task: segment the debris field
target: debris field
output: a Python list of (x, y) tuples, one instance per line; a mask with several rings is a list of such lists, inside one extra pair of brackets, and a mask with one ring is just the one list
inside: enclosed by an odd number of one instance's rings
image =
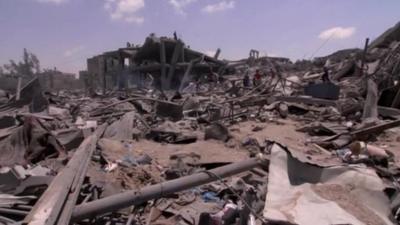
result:
[(366, 40), (364, 49), (345, 49), (324, 57), (293, 62), (286, 58), (260, 57), (257, 50), (251, 50), (248, 58), (237, 61), (219, 60), (220, 48), (213, 58), (191, 48), (178, 38), (158, 37), (151, 33), (142, 45), (127, 43), (126, 47), (87, 59), (87, 70), (79, 73), (85, 84), (85, 90), (50, 91), (35, 78), (23, 85), (19, 84), (16, 93), (0, 91), (0, 225), (24, 224), (29, 225), (184, 225), (332, 224), (375, 225), (400, 224), (400, 82), (400, 23), (372, 41)]

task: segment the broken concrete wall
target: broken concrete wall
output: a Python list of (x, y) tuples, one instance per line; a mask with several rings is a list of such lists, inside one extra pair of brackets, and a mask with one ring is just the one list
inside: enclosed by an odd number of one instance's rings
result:
[[(149, 78), (153, 79), (152, 85), (159, 89), (179, 89), (182, 80), (185, 73), (189, 74), (193, 81), (198, 80), (200, 76), (205, 76), (214, 73), (218, 73), (225, 64), (224, 62), (213, 57), (210, 57), (200, 52), (192, 50), (185, 45), (183, 41), (164, 37), (159, 38), (151, 35), (145, 41), (142, 47), (131, 47), (123, 48), (97, 56), (88, 59), (88, 72), (96, 81), (92, 84), (98, 89), (111, 89), (116, 88), (121, 89), (134, 86), (143, 86)], [(107, 84), (104, 87), (104, 78)], [(111, 84), (109, 81), (111, 77)]]
[[(75, 78), (74, 74), (62, 74), (58, 73), (54, 75), (52, 79), (54, 80), (53, 87), (51, 87), (50, 80), (50, 74), (43, 73), (38, 75), (39, 80), (43, 89), (46, 90), (51, 90), (55, 91), (64, 90), (76, 90), (84, 88), (84, 83), (80, 80)], [(0, 77), (0, 89), (5, 90), (11, 93), (15, 93), (17, 86), (18, 82), (18, 78), (14, 77), (8, 77), (2, 76), (4, 77)], [(28, 83), (32, 78), (22, 78), (22, 86)]]

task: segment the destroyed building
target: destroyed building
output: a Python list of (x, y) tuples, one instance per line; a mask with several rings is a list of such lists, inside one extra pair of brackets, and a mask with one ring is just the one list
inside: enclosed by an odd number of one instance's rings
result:
[(367, 38), (364, 49), (344, 49), (327, 56), (293, 63), (288, 58), (272, 57), (260, 57), (257, 50), (251, 50), (247, 59), (232, 61), (218, 59), (219, 51), (212, 57), (191, 49), (178, 39), (150, 35), (140, 47), (129, 43), (126, 47), (87, 59), (88, 70), (80, 72), (80, 80), (96, 94), (69, 90), (57, 92), (45, 91), (36, 77), (13, 93), (1, 92), (0, 121), (0, 224), (55, 225), (194, 225), (223, 224), (238, 225), (318, 224), (391, 225), (400, 224), (400, 90), (400, 29), (398, 24), (370, 43)]
[[(44, 90), (58, 91), (63, 90), (78, 90), (84, 88), (84, 82), (80, 80), (76, 79), (75, 75), (70, 73), (64, 73), (60, 71), (56, 70), (46, 70), (36, 75), (38, 78)], [(18, 85), (18, 77), (0, 76), (0, 89), (5, 90), (11, 92), (15, 92)], [(28, 83), (33, 77), (22, 77), (21, 84), (24, 85)]]
[(87, 59), (87, 70), (88, 76), (92, 76), (95, 83), (91, 85), (105, 89), (124, 88), (131, 84), (143, 86), (150, 80), (153, 82), (155, 87), (165, 90), (179, 88), (186, 81), (199, 79), (200, 74), (210, 74), (214, 72), (219, 74), (223, 73), (226, 68), (226, 62), (218, 60), (219, 50), (213, 58), (200, 52), (190, 49), (182, 40), (163, 37), (157, 37), (153, 34), (146, 38), (143, 46), (138, 46), (128, 43), (126, 48), (121, 48), (115, 51), (107, 52), (91, 58)]

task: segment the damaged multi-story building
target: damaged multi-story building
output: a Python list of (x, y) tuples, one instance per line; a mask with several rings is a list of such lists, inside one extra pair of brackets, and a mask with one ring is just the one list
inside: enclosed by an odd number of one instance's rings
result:
[(227, 62), (218, 59), (221, 50), (218, 50), (213, 58), (198, 51), (193, 50), (181, 40), (176, 38), (157, 37), (152, 33), (145, 41), (142, 46), (127, 43), (127, 46), (114, 51), (106, 52), (100, 55), (87, 59), (87, 71), (83, 71), (80, 75), (85, 75), (89, 77), (87, 84), (93, 88), (102, 88), (103, 90), (115, 88), (125, 88), (131, 85), (142, 86), (151, 82), (156, 88), (167, 89), (177, 89), (189, 81), (199, 79), (200, 75), (217, 73), (222, 75), (227, 68)]

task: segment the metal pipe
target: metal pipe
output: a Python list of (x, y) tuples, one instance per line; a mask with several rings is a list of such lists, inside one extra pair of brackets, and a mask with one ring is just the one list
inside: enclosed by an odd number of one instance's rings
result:
[(3, 214), (15, 215), (20, 216), (25, 216), (29, 214), (29, 211), (26, 211), (14, 209), (4, 208), (0, 208), (0, 213)]
[(17, 222), (7, 217), (1, 216), (0, 217), (0, 223), (11, 224), (17, 224)]
[(365, 45), (361, 61), (361, 74), (363, 78), (364, 76), (365, 78), (366, 74), (364, 70), (364, 68), (366, 57), (368, 50), (369, 38), (366, 38), (365, 43)]
[(97, 215), (101, 215), (106, 213), (111, 212), (134, 205), (139, 205), (150, 200), (164, 197), (168, 195), (212, 182), (218, 180), (218, 178), (209, 174), (215, 174), (219, 177), (223, 178), (247, 171), (256, 167), (266, 160), (261, 154), (260, 157), (250, 159), (210, 170), (211, 173), (202, 172), (157, 184), (146, 187), (140, 190), (133, 190), (111, 196), (76, 206), (72, 215), (72, 221), (78, 221), (87, 218), (92, 218)]

